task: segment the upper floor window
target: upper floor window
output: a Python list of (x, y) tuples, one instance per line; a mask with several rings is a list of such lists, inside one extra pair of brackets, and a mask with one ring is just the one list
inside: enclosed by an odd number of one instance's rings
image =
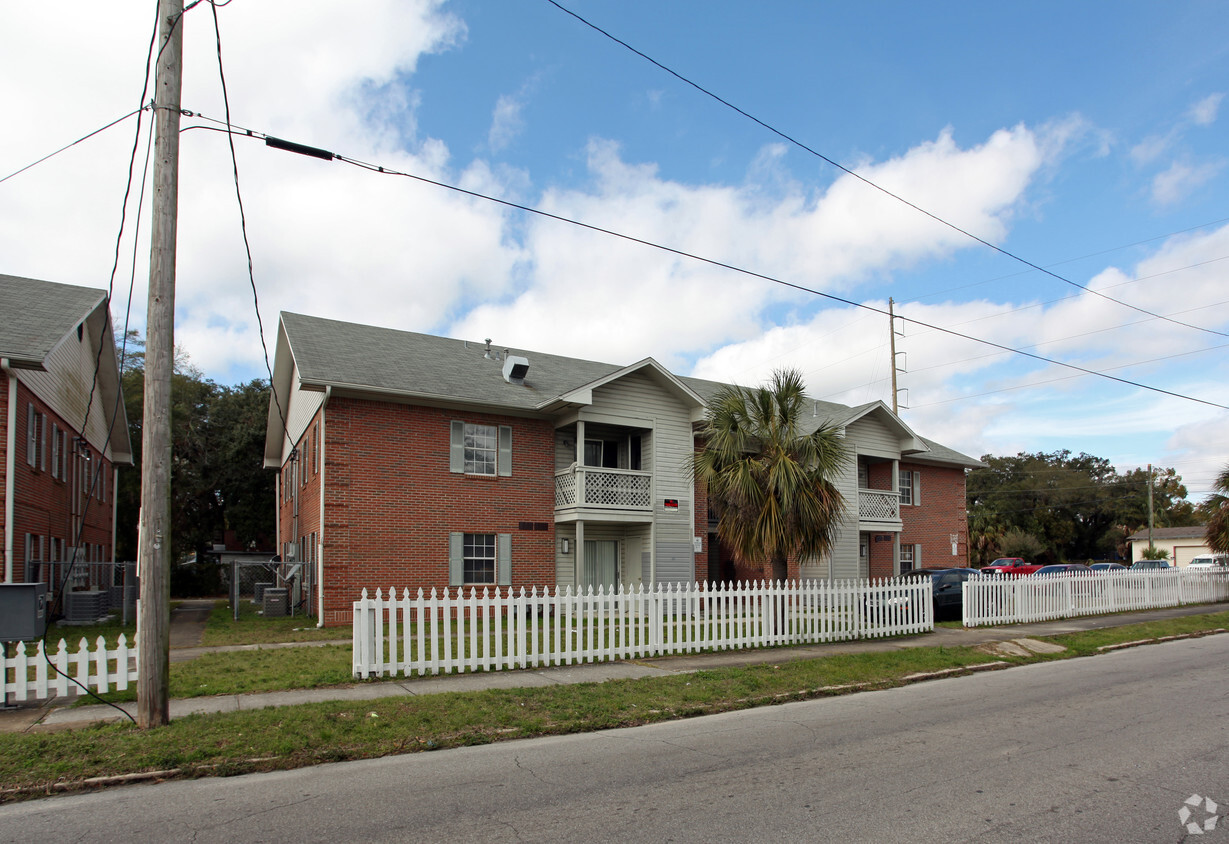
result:
[(906, 470), (900, 470), (899, 475), (900, 504), (905, 505), (915, 505), (920, 504), (920, 491), (921, 482), (920, 473)]
[(497, 467), (497, 430), (495, 426), (488, 425), (466, 424), (464, 431), (464, 472), (468, 474), (495, 475)]
[(27, 419), (27, 464), (36, 470), (46, 470), (46, 416), (36, 410), (31, 402), (28, 406)]
[(869, 469), (866, 463), (859, 462), (857, 466), (857, 481), (859, 489), (869, 489)]
[(493, 476), (511, 476), (512, 432), (511, 427), (453, 421), (451, 425), (450, 446), (450, 471), (454, 473)]

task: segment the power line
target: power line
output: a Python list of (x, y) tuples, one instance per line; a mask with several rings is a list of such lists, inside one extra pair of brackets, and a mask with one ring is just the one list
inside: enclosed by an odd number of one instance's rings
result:
[(72, 142), (1, 178), (0, 183), (8, 180), (36, 166), (97, 135), (150, 108), (150, 104), (142, 106), (112, 121)]
[[(888, 316), (888, 311), (725, 262), (628, 234), (549, 212), (527, 205), (492, 196), (427, 177), (367, 162), (330, 151), (274, 137), (251, 129), (230, 127), (222, 128), (188, 126), (232, 134), (239, 132), (244, 136), (265, 141), (265, 145), (329, 161), (337, 160), (356, 167), (385, 175), (402, 177), (460, 194), (655, 249), (712, 266), (756, 278), (853, 307)], [(913, 318), (897, 314), (900, 320), (953, 336), (1021, 355), (1045, 363), (1100, 377), (1126, 385), (1226, 410), (1229, 406), (1133, 381), (969, 335)], [(185, 111), (186, 115), (224, 125), (223, 121), (197, 113)]]
[(1105, 295), (1086, 286), (1057, 274), (1014, 253), (994, 244), (892, 192), (767, 123), (653, 58), (560, 4), (557, 0), (545, 0), (549, 3), (586, 26), (624, 47), (680, 81), (727, 107), (772, 133), (872, 188), (937, 222), (1007, 257), (1046, 275), (1099, 297), (1147, 315), (1195, 330), (1229, 337), (1229, 333), (1222, 332), (1175, 320)]
[(232, 1), (228, 0), (220, 3), (209, 0), (214, 24), (219, 76), (226, 118), (227, 137), (231, 159), (233, 178), (247, 263), (248, 276), (252, 294), (256, 319), (266, 370), (269, 376), (270, 391), (284, 429), (287, 427), (287, 418), (273, 383), (273, 378), (262, 320), (260, 312), (258, 291), (254, 276), (253, 258), (247, 230), (234, 142), (226, 80), (224, 72), (221, 40), (217, 9)]

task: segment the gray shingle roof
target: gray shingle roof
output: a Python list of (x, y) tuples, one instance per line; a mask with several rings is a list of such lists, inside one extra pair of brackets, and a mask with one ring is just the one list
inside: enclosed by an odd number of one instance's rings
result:
[[(614, 365), (516, 349), (510, 351), (528, 358), (531, 364), (523, 386), (506, 383), (502, 375), (502, 363), (484, 358), (485, 344), (288, 313), (281, 314), (301, 380), (306, 384), (448, 399), (530, 410), (622, 368)], [(504, 348), (496, 344), (491, 348), (502, 356)]]
[[(530, 364), (524, 385), (509, 384), (502, 377), (502, 362), (486, 359), (483, 341), (467, 341), (283, 312), (280, 317), (301, 382), (307, 387), (343, 389), (361, 393), (389, 394), (433, 400), (486, 405), (522, 411), (539, 411), (564, 396), (625, 368), (616, 365), (513, 348), (511, 354), (526, 357)], [(814, 400), (816, 425), (827, 422), (841, 426), (875, 408), (877, 402), (855, 407)], [(981, 466), (978, 461), (926, 439), (931, 451), (911, 455), (910, 459), (971, 467)], [(707, 403), (723, 387), (724, 383), (689, 377), (677, 378)], [(491, 349), (502, 357), (505, 347), (493, 342)]]
[[(0, 313), (6, 316), (0, 320), (0, 357), (11, 359), (16, 367), (39, 367), (52, 349), (71, 331), (86, 318), (105, 297), (105, 291), (61, 284), (8, 275), (0, 275)], [(16, 313), (20, 318), (8, 318)]]

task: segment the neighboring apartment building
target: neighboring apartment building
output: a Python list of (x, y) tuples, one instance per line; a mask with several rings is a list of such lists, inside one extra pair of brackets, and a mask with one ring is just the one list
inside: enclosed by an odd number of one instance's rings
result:
[(0, 454), (0, 495), (3, 501), (3, 574), (5, 582), (21, 582), (35, 575), (31, 563), (67, 561), (74, 556), (81, 561), (110, 561), (114, 550), (116, 467), (133, 463), (106, 291), (0, 275)]
[[(703, 489), (694, 484), (688, 466), (708, 399), (723, 385), (674, 375), (650, 358), (626, 367), (285, 313), (279, 326), (264, 466), (279, 470), (278, 531), (284, 562), (298, 564), (307, 584), (307, 607), (327, 624), (350, 623), (352, 602), (363, 588), (471, 586), (608, 586), (760, 578), (762, 571), (739, 571), (716, 543)], [(837, 482), (848, 503), (847, 518), (830, 559), (790, 564), (790, 577), (886, 576), (921, 565), (965, 565), (967, 558), (963, 472), (981, 463), (916, 435), (880, 401), (856, 408), (815, 401), (813, 419), (842, 426), (852, 461)]]

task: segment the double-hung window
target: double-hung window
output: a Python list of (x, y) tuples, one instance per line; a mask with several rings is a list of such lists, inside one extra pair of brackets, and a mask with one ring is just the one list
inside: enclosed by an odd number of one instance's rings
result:
[(449, 538), (450, 583), (455, 586), (468, 585), (511, 585), (511, 534), (452, 532)]
[(921, 473), (905, 470), (900, 470), (899, 478), (900, 504), (905, 505), (916, 505), (920, 504)]
[(451, 423), (449, 468), (452, 473), (491, 476), (512, 476), (512, 427), (470, 423), (454, 419)]
[(464, 431), (464, 474), (495, 475), (498, 461), (497, 436), (497, 427), (490, 425), (466, 424)]
[(904, 573), (910, 571), (915, 567), (914, 558), (914, 546), (910, 544), (902, 544), (900, 547), (900, 573)]
[(45, 471), (47, 462), (46, 455), (46, 416), (36, 410), (34, 404), (30, 402), (28, 406), (27, 419), (27, 464), (36, 470)]
[(463, 544), (464, 582), (472, 584), (494, 584), (496, 572), (496, 534), (465, 534)]

